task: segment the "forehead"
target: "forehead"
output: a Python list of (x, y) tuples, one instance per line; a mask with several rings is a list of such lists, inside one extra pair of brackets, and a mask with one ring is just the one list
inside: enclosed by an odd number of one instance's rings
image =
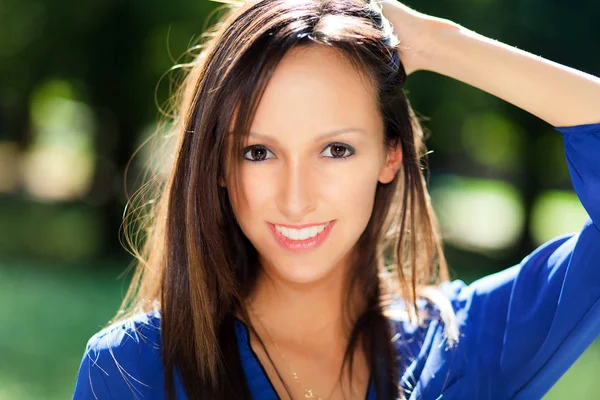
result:
[(318, 134), (346, 127), (360, 128), (370, 131), (381, 128), (381, 118), (374, 92), (368, 77), (357, 70), (350, 61), (337, 51), (322, 45), (314, 45), (294, 48), (288, 51), (275, 70), (260, 101), (252, 125), (252, 132), (279, 136), (288, 133)]

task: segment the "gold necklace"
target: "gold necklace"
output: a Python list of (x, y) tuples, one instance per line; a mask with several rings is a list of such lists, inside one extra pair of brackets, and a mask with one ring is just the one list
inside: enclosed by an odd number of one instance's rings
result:
[(251, 306), (249, 306), (250, 311), (258, 321), (261, 326), (266, 333), (269, 339), (274, 346), (287, 367), (290, 371), (295, 381), (303, 390), (305, 399), (320, 400), (330, 399), (337, 388), (338, 384), (336, 383), (330, 393), (326, 398), (321, 397), (314, 393), (312, 389), (308, 388), (302, 383), (297, 374), (293, 369), (288, 362), (286, 358), (279, 348), (277, 344), (273, 339), (260, 318), (256, 314)]

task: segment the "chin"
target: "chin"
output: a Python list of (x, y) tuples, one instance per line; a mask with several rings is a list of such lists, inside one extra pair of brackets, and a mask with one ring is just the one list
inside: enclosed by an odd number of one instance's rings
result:
[(275, 279), (286, 281), (295, 284), (307, 284), (321, 281), (335, 275), (338, 267), (334, 265), (323, 265), (325, 264), (316, 265), (313, 263), (308, 264), (304, 263), (299, 263), (296, 259), (296, 262), (282, 261), (273, 264), (271, 260), (268, 275), (275, 275)]

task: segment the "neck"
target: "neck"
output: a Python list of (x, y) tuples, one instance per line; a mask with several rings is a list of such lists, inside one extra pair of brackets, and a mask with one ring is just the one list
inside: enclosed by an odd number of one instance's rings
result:
[(316, 282), (304, 283), (291, 282), (280, 278), (262, 269), (249, 302), (251, 319), (254, 313), (267, 328), (273, 336), (284, 337), (297, 343), (333, 343), (349, 337), (352, 324), (363, 303), (362, 297), (358, 294), (350, 296), (353, 304), (347, 304), (347, 283), (345, 278), (349, 275), (346, 267), (335, 268), (331, 274)]

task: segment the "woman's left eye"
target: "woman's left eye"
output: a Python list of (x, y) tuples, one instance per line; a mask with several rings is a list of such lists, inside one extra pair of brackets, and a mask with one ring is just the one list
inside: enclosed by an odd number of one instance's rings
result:
[(350, 157), (356, 152), (351, 146), (345, 144), (339, 143), (331, 143), (324, 149), (322, 153), (330, 153), (324, 156), (328, 158), (343, 159)]

